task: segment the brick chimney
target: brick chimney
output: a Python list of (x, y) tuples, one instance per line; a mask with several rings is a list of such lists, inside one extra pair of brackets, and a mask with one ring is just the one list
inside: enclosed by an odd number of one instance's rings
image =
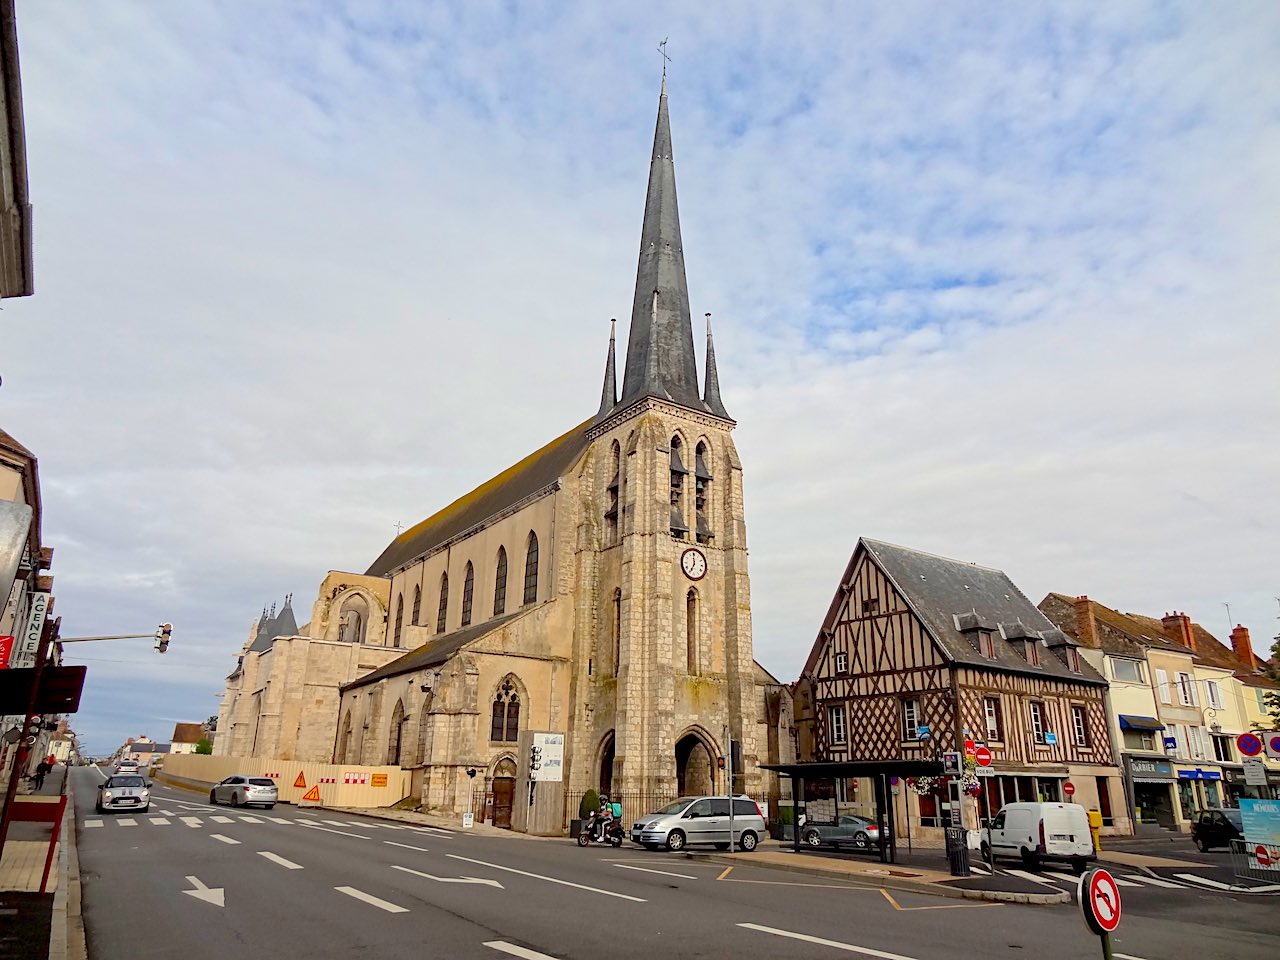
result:
[(1251, 645), (1249, 630), (1238, 623), (1231, 633), (1231, 645), (1238, 659), (1242, 661), (1246, 667), (1252, 670), (1260, 666), (1258, 658)]
[(1097, 633), (1096, 622), (1091, 600), (1085, 595), (1079, 595), (1074, 601), (1077, 639), (1082, 646), (1097, 649), (1100, 645)]
[(1187, 647), (1194, 652), (1197, 649), (1189, 617), (1184, 613), (1174, 612), (1163, 617), (1161, 621), (1164, 633), (1168, 639), (1174, 643)]

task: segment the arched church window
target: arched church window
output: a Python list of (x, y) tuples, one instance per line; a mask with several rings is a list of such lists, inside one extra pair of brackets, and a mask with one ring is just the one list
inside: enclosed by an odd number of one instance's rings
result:
[(474, 571), (473, 564), (468, 560), (465, 570), (464, 585), (462, 600), (461, 621), (462, 626), (471, 625), (474, 587)]
[(686, 599), (686, 633), (687, 655), (687, 672), (691, 675), (696, 675), (700, 672), (699, 653), (699, 629), (698, 606), (698, 594), (696, 589), (690, 587)]
[(519, 718), (520, 705), (519, 696), (512, 679), (508, 677), (502, 683), (496, 693), (491, 710), (491, 742), (513, 742), (518, 740), (520, 723)]
[(522, 604), (527, 605), (536, 602), (537, 594), (539, 555), (539, 545), (537, 535), (532, 530), (529, 535), (527, 549)]
[(348, 710), (345, 716), (339, 737), (336, 760), (337, 763), (344, 763), (348, 762), (349, 756), (352, 723), (350, 710)]
[(442, 633), (445, 629), (447, 615), (448, 595), (448, 573), (442, 572), (436, 629), (436, 633)]
[(413, 605), (412, 609), (411, 624), (416, 625), (420, 625), (421, 602), (422, 592), (421, 585), (415, 585)]
[(396, 611), (395, 615), (393, 637), (393, 646), (397, 648), (401, 646), (401, 640), (403, 616), (403, 593), (397, 597)]
[(365, 642), (365, 627), (368, 622), (369, 608), (367, 601), (361, 596), (357, 594), (350, 597), (342, 604), (339, 625), (339, 639), (344, 642), (359, 644)]
[(613, 595), (612, 624), (612, 638), (613, 670), (615, 677), (619, 674), (621, 657), (620, 659), (621, 611), (621, 588), (615, 588)]
[(696, 518), (695, 522), (696, 540), (700, 543), (709, 543), (714, 536), (709, 520), (709, 500), (711, 483), (713, 479), (706, 462), (710, 453), (707, 445), (704, 440), (698, 444), (695, 453), (695, 506)]
[(610, 470), (611, 479), (607, 488), (607, 507), (604, 515), (605, 525), (605, 542), (609, 544), (616, 543), (618, 538), (619, 524), (620, 460), (620, 444), (615, 440), (612, 445)]
[(508, 563), (505, 547), (500, 546), (498, 551), (495, 576), (494, 606), (493, 611), (495, 617), (505, 614)]
[(674, 436), (671, 441), (669, 470), (670, 482), (670, 532), (673, 537), (684, 540), (690, 530), (684, 518), (684, 480), (688, 473), (681, 454), (682, 442), (679, 436)]
[(400, 765), (403, 743), (403, 731), (406, 718), (403, 702), (398, 700), (392, 715), (389, 733), (387, 756), (386, 764), (391, 765)]

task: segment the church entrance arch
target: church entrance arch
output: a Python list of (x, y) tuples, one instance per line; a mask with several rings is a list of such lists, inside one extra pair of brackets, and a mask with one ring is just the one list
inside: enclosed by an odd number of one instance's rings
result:
[(677, 791), (680, 796), (695, 796), (714, 793), (714, 772), (712, 750), (707, 741), (697, 731), (690, 731), (677, 741), (675, 749)]
[(515, 791), (516, 764), (511, 758), (505, 757), (495, 765), (492, 782), (493, 810), (492, 816), (493, 826), (510, 830)]
[(615, 753), (615, 735), (611, 730), (603, 739), (600, 757), (598, 787), (599, 793), (612, 793), (612, 784)]

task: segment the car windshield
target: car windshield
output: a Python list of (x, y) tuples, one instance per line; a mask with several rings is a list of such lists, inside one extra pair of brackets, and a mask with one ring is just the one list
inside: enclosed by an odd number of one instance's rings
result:
[(141, 787), (146, 784), (141, 776), (114, 776), (107, 782), (107, 786), (114, 787)]
[(679, 813), (683, 811), (695, 798), (681, 798), (656, 811), (654, 815), (665, 815)]
[(1227, 820), (1237, 829), (1243, 831), (1243, 822), (1241, 812), (1235, 808), (1221, 811)]
[(274, 786), (275, 784), (273, 780), (266, 778), (249, 778), (248, 783), (253, 785), (266, 786)]

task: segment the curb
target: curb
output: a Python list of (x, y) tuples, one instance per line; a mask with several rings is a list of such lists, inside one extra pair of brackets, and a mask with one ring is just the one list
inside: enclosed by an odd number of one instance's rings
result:
[(821, 878), (846, 882), (856, 886), (871, 888), (884, 888), (954, 899), (965, 899), (1026, 904), (1062, 904), (1071, 902), (1071, 895), (1065, 891), (1049, 894), (1024, 893), (994, 890), (978, 890), (943, 886), (937, 883), (899, 878), (880, 879), (863, 876), (848, 876), (801, 865), (752, 862), (748, 859), (712, 854), (686, 853), (686, 859), (730, 865), (746, 865)]
[(81, 882), (79, 869), (73, 787), (70, 780), (71, 769), (68, 765), (64, 773), (68, 801), (60, 834), (58, 861), (58, 884), (53, 903), (48, 954), (49, 960), (85, 960), (87, 953), (86, 936), (81, 909)]

